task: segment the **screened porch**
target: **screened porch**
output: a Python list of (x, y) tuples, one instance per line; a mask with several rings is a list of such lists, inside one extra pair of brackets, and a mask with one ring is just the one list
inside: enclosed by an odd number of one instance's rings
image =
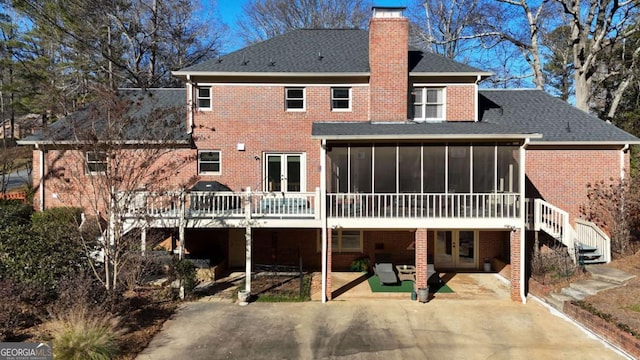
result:
[(327, 217), (335, 218), (519, 218), (521, 209), (521, 170), (519, 164), (521, 146), (517, 143), (497, 143), (479, 142), (467, 143), (358, 144), (333, 143), (327, 144)]

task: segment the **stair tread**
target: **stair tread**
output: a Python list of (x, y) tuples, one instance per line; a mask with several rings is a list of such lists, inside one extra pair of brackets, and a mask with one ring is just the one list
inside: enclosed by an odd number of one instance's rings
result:
[(578, 242), (577, 247), (577, 248), (581, 250), (590, 251), (597, 250), (597, 247), (596, 247), (582, 243)]
[(570, 297), (571, 299), (578, 300), (584, 300), (589, 294), (579, 290), (572, 287), (566, 287), (568, 288), (564, 288), (561, 290), (561, 294)]
[(607, 290), (619, 286), (613, 283), (599, 280), (595, 279), (588, 279), (586, 280), (582, 280), (571, 283), (570, 286), (572, 288), (587, 294), (590, 295), (594, 295), (601, 291)]
[(598, 253), (587, 253), (585, 254), (581, 253), (580, 252), (579, 257), (584, 259), (587, 258), (597, 258), (602, 256), (602, 254)]

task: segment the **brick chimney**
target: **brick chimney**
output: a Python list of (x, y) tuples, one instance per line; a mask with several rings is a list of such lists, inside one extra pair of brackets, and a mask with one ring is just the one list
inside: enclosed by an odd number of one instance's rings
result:
[(378, 122), (406, 121), (408, 112), (408, 36), (409, 26), (408, 19), (403, 15), (405, 7), (373, 7), (373, 12), (369, 27), (370, 105), (369, 121)]

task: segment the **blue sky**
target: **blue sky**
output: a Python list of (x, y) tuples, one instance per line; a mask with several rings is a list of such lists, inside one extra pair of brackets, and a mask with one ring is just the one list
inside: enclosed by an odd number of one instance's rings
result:
[[(234, 44), (233, 39), (238, 39), (235, 35), (235, 25), (242, 13), (242, 6), (248, 0), (217, 0), (217, 7), (214, 11), (227, 26), (229, 26), (229, 39), (225, 43), (223, 51), (226, 53), (237, 49), (243, 45), (241, 44)], [(409, 0), (374, 0), (373, 3), (378, 6), (408, 6)], [(202, 0), (202, 5), (206, 8), (211, 7), (211, 3), (214, 2), (210, 0)]]

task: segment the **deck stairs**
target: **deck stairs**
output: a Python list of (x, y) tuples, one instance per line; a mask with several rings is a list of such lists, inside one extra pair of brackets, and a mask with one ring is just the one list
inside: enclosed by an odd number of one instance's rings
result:
[(529, 228), (536, 231), (543, 231), (557, 240), (564, 245), (573, 261), (581, 265), (609, 263), (611, 258), (610, 251), (610, 238), (594, 223), (580, 219), (575, 219), (576, 227), (571, 226), (569, 213), (541, 199), (533, 199), (533, 205), (529, 199), (528, 212), (527, 217), (530, 221)]

